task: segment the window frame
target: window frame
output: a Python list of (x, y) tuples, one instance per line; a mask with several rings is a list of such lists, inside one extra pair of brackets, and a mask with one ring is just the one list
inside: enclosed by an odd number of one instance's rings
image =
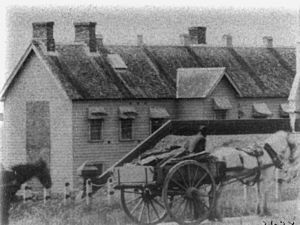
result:
[[(103, 140), (103, 127), (104, 119), (100, 119), (101, 118), (97, 119), (89, 119), (89, 142), (102, 142)], [(92, 122), (95, 121), (99, 121), (101, 122), (100, 133), (100, 139), (92, 139)]]
[[(135, 119), (130, 118), (124, 119), (125, 118), (120, 118), (119, 123), (119, 140), (122, 141), (134, 141), (134, 136), (133, 121)], [(122, 133), (122, 122), (125, 121), (130, 121), (131, 123), (131, 138), (123, 138)]]
[[(214, 119), (217, 120), (226, 120), (227, 118), (227, 114), (228, 110), (214, 110)], [(221, 115), (221, 118), (218, 117)]]

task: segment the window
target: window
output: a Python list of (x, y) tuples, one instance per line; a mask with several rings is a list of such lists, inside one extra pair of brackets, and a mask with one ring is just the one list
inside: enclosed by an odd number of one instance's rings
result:
[(151, 133), (155, 132), (157, 129), (158, 129), (164, 124), (165, 120), (166, 119), (161, 118), (157, 118), (153, 119), (152, 117), (151, 121), (151, 125), (150, 123), (151, 127)]
[(232, 106), (229, 100), (226, 96), (218, 96), (213, 98), (213, 104), (215, 115), (215, 119), (218, 120), (224, 120), (226, 119), (226, 115), (228, 110), (232, 109)]
[(90, 140), (93, 141), (97, 141), (102, 140), (102, 126), (103, 120), (101, 119), (92, 119), (94, 120), (90, 120)]
[(156, 106), (153, 106), (149, 108), (150, 126), (150, 132), (152, 133), (154, 132), (162, 126), (170, 116), (168, 112), (165, 108)]
[(123, 140), (131, 140), (133, 139), (132, 124), (133, 120), (131, 119), (121, 119), (120, 122), (120, 139)]
[(107, 57), (108, 61), (114, 69), (122, 70), (127, 69), (127, 67), (121, 56), (118, 54), (108, 54)]
[(227, 110), (215, 110), (215, 119), (218, 120), (225, 120), (226, 118), (226, 116)]

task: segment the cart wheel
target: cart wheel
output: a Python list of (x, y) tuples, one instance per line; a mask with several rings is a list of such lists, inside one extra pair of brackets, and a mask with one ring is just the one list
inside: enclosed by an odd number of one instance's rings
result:
[[(168, 215), (178, 223), (181, 224), (198, 224), (204, 220), (207, 219), (212, 210), (214, 205), (216, 192), (215, 187), (215, 180), (211, 173), (205, 166), (194, 160), (187, 160), (177, 164), (170, 169), (166, 177), (163, 188), (162, 194), (164, 202)], [(173, 204), (169, 204), (171, 200)]]
[(161, 191), (156, 191), (156, 193), (153, 192), (152, 188), (143, 187), (145, 188), (129, 188), (121, 189), (121, 202), (123, 209), (128, 216), (135, 222), (139, 224), (156, 224), (161, 222), (166, 217), (167, 213), (162, 200), (161, 195)]

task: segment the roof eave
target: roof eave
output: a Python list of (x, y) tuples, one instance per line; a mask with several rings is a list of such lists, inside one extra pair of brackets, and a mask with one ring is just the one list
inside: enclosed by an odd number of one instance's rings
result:
[(233, 87), (236, 92), (237, 92), (239, 97), (245, 97), (243, 95), (234, 82), (226, 72), (226, 71), (225, 69), (224, 74), (225, 76)]
[(5, 96), (7, 92), (7, 91), (11, 85), (16, 76), (24, 63), (28, 57), (28, 56), (32, 50), (35, 51), (33, 47), (32, 41), (28, 46), (24, 53), (21, 57), (17, 64), (14, 68), (13, 70), (7, 79), (0, 93), (0, 100), (3, 101), (5, 100)]
[(210, 95), (212, 94), (212, 93), (215, 89), (224, 76), (226, 68), (224, 67), (218, 67), (220, 68), (224, 69), (223, 70), (222, 74), (217, 78), (219, 79), (216, 79), (216, 80), (209, 90), (202, 96), (200, 97), (202, 98), (206, 98)]

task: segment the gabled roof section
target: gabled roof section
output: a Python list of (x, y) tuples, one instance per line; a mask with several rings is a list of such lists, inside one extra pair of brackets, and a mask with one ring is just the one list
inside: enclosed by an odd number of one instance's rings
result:
[(17, 74), (23, 65), (29, 55), (33, 50), (32, 44), (30, 44), (27, 48), (17, 64), (14, 68), (11, 74), (10, 74), (3, 87), (0, 94), (2, 100), (4, 99), (9, 87), (14, 81), (17, 75)]
[[(210, 94), (222, 77), (226, 77), (240, 97), (253, 97), (257, 98), (274, 97), (288, 97), (295, 73), (295, 48), (245, 48), (239, 47), (229, 48), (225, 47), (199, 46), (100, 46), (97, 52), (90, 53), (87, 45), (82, 42), (66, 44), (56, 43), (54, 53), (48, 53), (45, 44), (40, 41), (32, 41), (6, 83), (2, 91), (2, 97), (4, 97), (30, 53), (34, 51), (47, 69), (56, 79), (65, 91), (66, 95), (72, 100), (117, 99), (149, 98), (154, 99), (183, 97), (192, 98), (203, 98)], [(109, 59), (109, 55), (113, 55), (113, 59)]]
[(148, 55), (152, 56), (154, 62), (159, 66), (161, 70), (167, 74), (175, 83), (177, 78), (176, 79), (177, 69), (180, 68), (187, 68), (202, 67), (202, 66), (198, 64), (194, 57), (190, 54), (189, 48), (182, 46), (147, 46), (146, 49), (148, 53)]
[(236, 85), (239, 90), (240, 90), (243, 97), (259, 97), (263, 96), (263, 92), (256, 82), (253, 78), (248, 69), (241, 62), (236, 56), (234, 50), (230, 48), (222, 47), (212, 47), (208, 46), (204, 47), (200, 46), (193, 46), (191, 48), (202, 65), (204, 67), (226, 67), (226, 72), (231, 79)]
[(134, 97), (139, 98), (175, 98), (175, 88), (165, 79), (160, 70), (156, 68), (145, 52), (144, 49), (138, 46), (107, 46), (107, 50), (112, 53), (118, 54), (123, 60), (127, 66), (127, 70), (123, 71), (119, 70), (115, 70), (115, 72), (119, 78), (123, 83), (130, 91)]
[[(225, 72), (226, 69), (223, 67), (216, 68), (181, 68), (177, 70), (177, 91), (176, 98), (205, 98), (212, 93), (215, 88), (219, 83), (224, 76), (228, 77)], [(236, 92), (240, 94), (240, 92), (235, 86), (230, 79), (227, 78), (233, 87)]]
[(252, 48), (240, 47), (234, 49), (237, 55), (239, 55), (253, 72), (250, 72), (251, 75), (263, 92), (263, 95), (267, 97), (273, 97), (288, 96), (295, 73), (294, 68), (288, 64), (289, 60), (284, 60), (285, 57), (288, 57), (288, 48), (284, 49), (285, 48)]

